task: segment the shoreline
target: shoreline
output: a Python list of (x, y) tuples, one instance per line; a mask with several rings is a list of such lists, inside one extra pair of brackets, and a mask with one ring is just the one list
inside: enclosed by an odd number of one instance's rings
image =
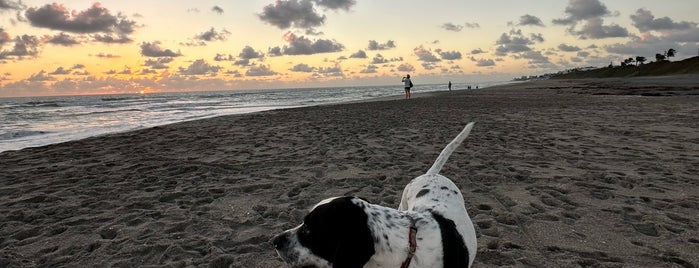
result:
[(153, 265), (233, 267), (284, 267), (268, 241), (276, 233), (298, 224), (308, 209), (323, 198), (340, 195), (357, 195), (384, 206), (396, 208), (405, 183), (425, 172), (441, 149), (468, 122), (477, 121), (472, 133), (446, 164), (442, 172), (461, 188), (478, 236), (478, 252), (474, 267), (573, 267), (584, 266), (607, 267), (631, 266), (652, 267), (699, 266), (699, 230), (699, 132), (699, 88), (694, 85), (662, 78), (616, 82), (609, 80), (547, 80), (475, 90), (446, 91), (413, 98), (324, 105), (216, 117), (50, 145), (0, 153), (0, 218), (0, 263), (8, 267), (52, 266), (132, 266)]

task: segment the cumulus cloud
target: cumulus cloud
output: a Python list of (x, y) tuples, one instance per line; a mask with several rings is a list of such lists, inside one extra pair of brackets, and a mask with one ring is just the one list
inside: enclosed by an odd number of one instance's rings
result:
[(79, 41), (74, 37), (64, 33), (59, 34), (49, 38), (47, 42), (52, 44), (66, 46), (72, 46), (80, 44), (81, 42)]
[(356, 4), (356, 0), (313, 0), (316, 4), (317, 5), (328, 9), (335, 10), (341, 9), (347, 11), (349, 11), (351, 7), (355, 5)]
[(160, 46), (161, 43), (158, 41), (156, 41), (151, 43), (147, 42), (143, 42), (140, 46), (141, 50), (141, 55), (149, 57), (175, 57), (182, 56), (182, 54), (178, 52), (175, 52), (169, 49), (162, 49)]
[(214, 41), (225, 41), (230, 34), (231, 36), (231, 33), (225, 29), (221, 31), (217, 31), (212, 27), (210, 30), (196, 35), (194, 38), (198, 40), (209, 42)]
[(130, 43), (134, 40), (125, 35), (110, 35), (106, 34), (104, 35), (96, 34), (92, 36), (95, 41), (96, 41), (109, 44), (121, 44)]
[(13, 41), (14, 41), (14, 45), (12, 49), (0, 51), (0, 59), (4, 59), (12, 57), (17, 57), (21, 58), (26, 56), (33, 57), (38, 55), (41, 41), (37, 36), (25, 35), (15, 37)]
[(476, 66), (481, 67), (485, 67), (494, 66), (496, 65), (494, 60), (490, 59), (478, 59), (477, 62)]
[(257, 59), (262, 58), (264, 57), (264, 53), (257, 51), (253, 48), (249, 46), (245, 46), (239, 54), (238, 56), (243, 59)]
[(270, 54), (275, 55), (308, 55), (322, 53), (341, 52), (345, 46), (332, 40), (322, 39), (312, 40), (308, 39), (303, 36), (298, 36), (288, 31), (284, 36), (285, 41), (289, 43), (282, 48), (273, 48), (269, 50)]
[(451, 23), (445, 23), (440, 26), (440, 27), (448, 31), (460, 32), (464, 27), (465, 26), (459, 25), (458, 25)]
[[(598, 0), (570, 0), (568, 5), (565, 10), (567, 17), (553, 20), (553, 24), (564, 25), (569, 25), (567, 32), (578, 37), (580, 39), (599, 39), (621, 37), (625, 37), (629, 36), (628, 30), (618, 24), (604, 25), (603, 17), (614, 15), (609, 11), (605, 5)], [(582, 26), (580, 30), (575, 29), (582, 22)]]
[(440, 55), (442, 59), (447, 60), (458, 60), (462, 58), (462, 54), (460, 52), (456, 51), (443, 51), (440, 49), (439, 49), (434, 52), (436, 52)]
[(21, 1), (4, 0), (0, 0), (0, 12), (4, 11), (5, 10), (20, 10), (24, 8), (24, 6)]
[(475, 49), (471, 51), (472, 56), (473, 55), (485, 53), (486, 52), (479, 48), (477, 49)]
[(221, 54), (217, 53), (214, 58), (214, 61), (234, 61), (234, 57), (231, 55), (230, 54), (226, 55), (227, 54)]
[(516, 24), (519, 26), (539, 26), (543, 27), (545, 26), (541, 19), (535, 16), (527, 14), (525, 14), (519, 18), (519, 22)]
[(219, 14), (223, 14), (224, 12), (224, 11), (221, 7), (217, 6), (213, 6), (211, 10), (216, 13)]
[(118, 55), (106, 53), (99, 53), (95, 55), (93, 55), (99, 58), (119, 58), (120, 56)]
[(175, 60), (171, 57), (159, 57), (155, 59), (147, 59), (144, 64), (144, 66), (147, 66), (153, 69), (166, 69), (170, 67), (167, 64)]
[(464, 24), (467, 28), (480, 28), (480, 25), (477, 23), (468, 23), (468, 22)]
[(495, 54), (499, 56), (504, 56), (510, 53), (519, 53), (533, 50), (529, 46), (534, 44), (534, 41), (522, 35), (521, 31), (512, 31), (509, 34), (504, 32), (496, 42), (497, 45)]
[(603, 25), (603, 19), (599, 18), (594, 18), (588, 20), (581, 28), (580, 30), (570, 29), (569, 28), (569, 32), (577, 36), (581, 39), (599, 39), (619, 37), (628, 37), (629, 33), (627, 29), (616, 24), (607, 25)]
[(427, 62), (437, 62), (442, 61), (434, 55), (430, 50), (426, 49), (422, 46), (420, 46), (415, 48), (414, 49), (413, 51), (420, 61)]
[(208, 64), (204, 59), (198, 59), (193, 62), (186, 68), (182, 67), (179, 68), (179, 73), (183, 75), (215, 75), (218, 71), (222, 69), (222, 67)]
[(685, 30), (697, 27), (697, 23), (683, 21), (681, 22), (674, 22), (671, 18), (667, 17), (657, 18), (648, 10), (641, 8), (636, 11), (636, 13), (630, 16), (634, 25), (640, 32), (659, 31)]
[(395, 48), (395, 42), (391, 40), (389, 40), (385, 43), (378, 43), (377, 41), (373, 40), (369, 40), (369, 43), (367, 49), (371, 51), (376, 50), (384, 50), (388, 49)]
[(408, 63), (403, 63), (397, 67), (397, 70), (401, 72), (414, 72), (416, 70), (414, 66)]
[(71, 69), (66, 69), (63, 67), (58, 67), (56, 70), (48, 74), (53, 75), (65, 75), (70, 74)]
[(340, 77), (344, 76), (344, 75), (341, 68), (338, 63), (335, 66), (331, 67), (322, 67), (318, 68), (317, 73), (323, 76), (328, 77)]
[(317, 69), (306, 64), (302, 63), (294, 66), (290, 69), (289, 70), (293, 72), (304, 72), (308, 73), (313, 72)]
[(545, 40), (542, 34), (541, 33), (537, 34), (532, 33), (530, 36), (531, 40), (542, 43), (542, 42), (546, 41)]
[(349, 58), (367, 58), (367, 55), (365, 51), (361, 50), (358, 51), (350, 55)]
[(4, 44), (9, 43), (11, 40), (11, 38), (8, 32), (5, 31), (4, 28), (0, 27), (0, 48), (2, 48)]
[(371, 64), (364, 69), (359, 72), (367, 74), (372, 73), (377, 73), (378, 71), (378, 66)]
[(561, 43), (558, 47), (559, 50), (567, 52), (574, 52), (582, 50), (579, 47), (565, 44)]
[(253, 66), (249, 67), (245, 74), (247, 76), (272, 76), (277, 74), (277, 73), (273, 71), (267, 66), (260, 64), (261, 65)]
[(554, 24), (567, 25), (573, 25), (581, 21), (589, 19), (598, 18), (604, 16), (611, 14), (610, 13), (606, 6), (598, 0), (570, 0), (568, 5), (565, 10), (565, 12), (568, 16), (566, 18), (556, 19), (552, 20)]
[(79, 12), (70, 10), (63, 5), (54, 3), (38, 8), (33, 7), (26, 10), (25, 15), (31, 25), (38, 27), (46, 28), (74, 33), (105, 33), (128, 34), (133, 33), (136, 23), (121, 15), (112, 15), (108, 9), (102, 7), (100, 3), (94, 3), (89, 9)]
[(258, 17), (263, 21), (282, 29), (287, 29), (291, 27), (303, 28), (303, 29), (316, 27), (321, 25), (324, 23), (326, 16), (318, 14), (315, 9), (312, 1), (308, 0), (290, 0), (286, 1), (282, 0), (278, 0), (273, 4), (271, 4), (264, 7), (262, 13), (258, 14)]

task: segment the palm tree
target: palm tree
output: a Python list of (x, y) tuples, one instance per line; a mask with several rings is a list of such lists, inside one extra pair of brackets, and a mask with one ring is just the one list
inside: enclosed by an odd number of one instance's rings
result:
[(646, 60), (646, 57), (641, 56), (637, 56), (635, 59), (635, 60), (637, 64), (636, 63), (637, 67), (640, 63), (641, 66)]
[(658, 53), (656, 53), (655, 58), (656, 58), (656, 62), (660, 62), (665, 60), (666, 58), (666, 56), (662, 54)]
[(668, 61), (670, 57), (674, 57), (676, 53), (676, 50), (672, 48), (670, 48), (670, 49), (666, 51), (665, 56), (667, 57)]

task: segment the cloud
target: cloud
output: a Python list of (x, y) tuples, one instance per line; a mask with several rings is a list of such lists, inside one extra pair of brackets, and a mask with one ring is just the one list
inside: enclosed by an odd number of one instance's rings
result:
[(417, 55), (419, 60), (425, 62), (437, 62), (441, 61), (440, 59), (435, 56), (432, 52), (426, 49), (421, 45), (421, 46), (414, 48), (413, 52)]
[(278, 74), (270, 69), (269, 66), (266, 66), (261, 64), (256, 66), (252, 66), (246, 71), (245, 75), (248, 76), (270, 76)]
[(413, 72), (415, 71), (415, 67), (412, 65), (408, 63), (404, 63), (400, 65), (399, 65), (397, 69), (398, 71), (403, 72)]
[(33, 7), (26, 10), (25, 15), (29, 22), (32, 26), (46, 28), (74, 33), (106, 33), (129, 34), (134, 32), (135, 22), (128, 19), (121, 15), (115, 16), (110, 14), (110, 11), (102, 7), (100, 3), (95, 3), (87, 10), (78, 12), (69, 10), (63, 5), (54, 3), (38, 8)]
[(378, 71), (378, 66), (371, 64), (364, 69), (359, 72), (367, 74), (372, 73), (377, 73)]
[(365, 51), (361, 50), (358, 51), (350, 55), (349, 58), (367, 58), (367, 55)]
[(304, 72), (308, 73), (313, 72), (317, 69), (313, 67), (312, 67), (307, 64), (305, 64), (301, 63), (294, 66), (290, 69), (289, 70), (293, 72)]
[(464, 27), (471, 28), (480, 28), (480, 25), (477, 23), (468, 23), (468, 22), (464, 24), (466, 26)]
[(284, 55), (282, 53), (282, 48), (277, 46), (278, 47), (274, 47), (268, 48), (268, 55), (272, 57), (280, 56)]
[(382, 55), (378, 53), (377, 53), (375, 57), (373, 58), (371, 63), (374, 64), (382, 64), (392, 62), (396, 62), (403, 61), (403, 59), (402, 57), (392, 58), (386, 58)]
[(445, 23), (439, 27), (448, 31), (460, 32), (464, 27), (465, 26), (460, 25), (456, 25), (452, 23)]
[(0, 48), (2, 48), (4, 44), (9, 43), (11, 40), (11, 38), (8, 32), (5, 31), (3, 27), (2, 29), (0, 26)]
[(82, 43), (75, 38), (69, 35), (62, 32), (62, 33), (59, 34), (52, 37), (47, 40), (47, 44), (48, 43), (65, 46), (72, 46), (81, 44)]
[(571, 52), (580, 51), (581, 49), (579, 47), (575, 46), (573, 46), (561, 43), (558, 47), (559, 50), (567, 52)]
[(342, 9), (346, 11), (349, 11), (351, 7), (355, 5), (356, 4), (356, 0), (314, 0), (312, 1), (316, 3), (316, 5), (329, 9), (333, 10)]
[(263, 58), (264, 56), (263, 52), (255, 51), (255, 49), (249, 46), (245, 46), (239, 54), (238, 56), (243, 59), (256, 59)]
[(496, 42), (497, 45), (495, 54), (499, 56), (504, 56), (510, 53), (519, 53), (533, 50), (528, 46), (535, 44), (532, 40), (523, 36), (521, 31), (511, 31), (510, 34), (505, 33), (504, 32)]
[(477, 62), (476, 66), (481, 67), (485, 67), (494, 66), (496, 65), (494, 60), (490, 59), (478, 59)]
[(462, 54), (460, 52), (456, 51), (443, 51), (440, 49), (439, 49), (434, 52), (436, 52), (440, 55), (442, 59), (447, 60), (458, 60), (462, 58)]
[(553, 24), (568, 25), (574, 25), (581, 21), (590, 19), (597, 18), (604, 16), (611, 14), (610, 13), (606, 6), (598, 0), (570, 0), (568, 5), (565, 10), (565, 13), (568, 14), (568, 17), (560, 19), (554, 19)]
[(187, 68), (179, 67), (179, 73), (183, 75), (204, 75), (208, 74), (211, 75), (215, 75), (218, 71), (222, 69), (222, 67), (208, 64), (204, 59), (198, 59), (191, 63)]
[(258, 17), (263, 21), (282, 29), (287, 29), (291, 27), (303, 28), (303, 29), (316, 27), (324, 24), (326, 16), (316, 13), (312, 1), (308, 0), (278, 0), (273, 4), (271, 4), (264, 7), (262, 13), (258, 14)]
[(214, 58), (214, 61), (234, 61), (234, 57), (232, 55), (228, 54), (229, 55), (221, 54), (217, 53)]
[(52, 81), (55, 79), (53, 78), (43, 70), (39, 71), (41, 72), (32, 75), (28, 78), (26, 80), (31, 82), (35, 82)]
[(216, 13), (219, 14), (223, 14), (224, 12), (224, 11), (221, 7), (217, 6), (213, 6), (211, 10)]
[[(289, 43), (286, 45), (278, 52), (284, 55), (309, 55), (321, 53), (339, 52), (343, 50), (344, 46), (332, 40), (323, 39), (319, 39), (314, 41), (308, 39), (303, 36), (298, 37), (291, 32), (287, 32), (284, 36), (284, 39)], [(274, 50), (269, 52), (275, 52)]]
[(144, 64), (144, 66), (147, 66), (152, 68), (153, 69), (166, 69), (170, 68), (166, 65), (174, 60), (172, 57), (159, 57), (155, 59), (147, 59)]
[(107, 35), (109, 34), (102, 35), (96, 34), (92, 36), (95, 41), (96, 41), (109, 44), (120, 44), (131, 43), (133, 40), (128, 37), (129, 36), (123, 35)]
[(13, 41), (14, 41), (14, 45), (11, 50), (4, 50), (0, 51), (0, 59), (5, 59), (11, 57), (23, 57), (27, 56), (32, 57), (38, 55), (41, 41), (37, 36), (24, 35), (15, 37)]
[(106, 54), (104, 53), (99, 53), (95, 55), (93, 55), (99, 58), (118, 58), (121, 56), (112, 54), (106, 53)]
[(215, 41), (225, 41), (229, 35), (231, 35), (232, 34), (228, 31), (224, 29), (224, 30), (220, 32), (216, 31), (213, 27), (210, 30), (196, 35), (195, 38), (197, 40), (208, 41), (206, 42)]
[(169, 49), (162, 49), (160, 46), (160, 41), (156, 41), (151, 43), (147, 42), (143, 42), (140, 46), (141, 50), (141, 55), (149, 57), (175, 57), (182, 56), (182, 54), (178, 52), (177, 53)]
[(65, 75), (70, 74), (71, 69), (66, 69), (63, 67), (58, 67), (56, 70), (48, 74), (53, 75)]
[(640, 32), (658, 31), (685, 30), (697, 27), (697, 23), (683, 21), (681, 22), (674, 22), (671, 18), (667, 17), (657, 18), (649, 11), (642, 8), (637, 10), (635, 14), (631, 15), (630, 16), (634, 25)]
[(577, 35), (581, 39), (599, 39), (619, 37), (628, 37), (629, 33), (627, 29), (620, 26), (616, 24), (607, 25), (603, 25), (603, 19), (599, 18), (589, 19), (582, 27), (581, 30), (577, 31), (571, 28), (569, 31), (572, 34)]
[(391, 40), (389, 40), (385, 43), (381, 44), (374, 40), (369, 40), (368, 48), (367, 49), (371, 51), (376, 50), (384, 50), (388, 49), (395, 48), (395, 42)]
[(485, 53), (486, 52), (479, 48), (477, 49), (475, 49), (471, 51), (472, 56), (473, 55)]
[(546, 40), (542, 37), (544, 36), (540, 33), (538, 34), (531, 33), (533, 34), (530, 34), (531, 40), (542, 43)]
[(339, 64), (335, 64), (335, 66), (331, 67), (322, 67), (318, 68), (317, 73), (325, 77), (343, 77), (344, 75), (341, 68)]
[(521, 16), (518, 23), (516, 24), (519, 26), (539, 26), (543, 27), (545, 26), (541, 19), (535, 16), (527, 14), (526, 14), (522, 16)]
[(4, 11), (5, 10), (20, 10), (24, 8), (24, 6), (21, 1), (1, 0), (0, 1), (0, 12)]

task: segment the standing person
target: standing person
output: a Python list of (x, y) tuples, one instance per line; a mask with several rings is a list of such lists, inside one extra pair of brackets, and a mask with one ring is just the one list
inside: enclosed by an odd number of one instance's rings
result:
[(402, 78), (402, 81), (404, 84), (405, 93), (406, 99), (410, 99), (410, 95), (411, 95), (410, 91), (413, 86), (413, 84), (410, 78), (410, 76), (408, 73), (407, 76)]
[(449, 81), (448, 86), (449, 91), (451, 91), (452, 85), (451, 81)]

